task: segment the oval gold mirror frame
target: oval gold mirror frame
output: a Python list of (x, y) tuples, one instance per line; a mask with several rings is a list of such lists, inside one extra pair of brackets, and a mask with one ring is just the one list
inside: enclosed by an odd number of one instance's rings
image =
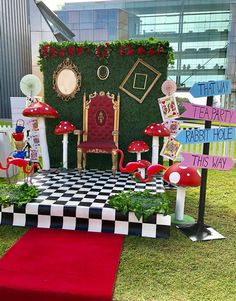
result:
[(69, 58), (65, 58), (67, 59), (61, 63), (54, 72), (53, 75), (53, 88), (61, 99), (65, 101), (69, 101), (71, 99), (75, 97), (76, 93), (80, 90), (81, 84), (81, 75), (76, 65), (71, 62), (70, 62)]
[(100, 80), (106, 80), (109, 76), (109, 68), (107, 66), (103, 65), (102, 65), (98, 67), (97, 71), (97, 75)]

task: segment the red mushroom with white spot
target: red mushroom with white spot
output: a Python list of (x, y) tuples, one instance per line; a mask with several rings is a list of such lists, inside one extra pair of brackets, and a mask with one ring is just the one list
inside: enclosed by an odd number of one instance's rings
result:
[(176, 163), (172, 165), (164, 172), (163, 179), (167, 182), (176, 185), (177, 187), (176, 204), (175, 215), (172, 220), (172, 222), (182, 224), (189, 223), (193, 223), (194, 219), (190, 216), (184, 214), (185, 199), (186, 187), (195, 187), (200, 186), (201, 178), (199, 171), (197, 169), (190, 167), (181, 166), (181, 163)]
[(76, 128), (73, 124), (68, 121), (62, 121), (55, 127), (54, 132), (54, 134), (59, 135), (63, 135), (63, 141), (62, 139), (63, 147), (63, 168), (67, 169), (68, 167), (68, 134), (74, 132), (74, 131)]
[(37, 118), (38, 125), (39, 131), (39, 135), (40, 143), (42, 158), (43, 169), (45, 170), (49, 170), (50, 168), (50, 163), (48, 149), (46, 135), (45, 117), (46, 118), (57, 118), (58, 116), (58, 112), (49, 105), (45, 103), (38, 101), (36, 101), (32, 103), (22, 111), (23, 116)]
[(153, 137), (152, 142), (152, 164), (158, 164), (159, 154), (159, 137), (171, 136), (169, 131), (163, 124), (153, 123), (152, 123), (145, 128), (144, 133), (145, 134)]
[[(141, 160), (141, 153), (149, 151), (149, 146), (143, 141), (134, 141), (130, 143), (128, 147), (128, 152), (132, 153), (136, 153), (137, 155), (137, 160), (138, 162), (143, 161), (145, 166), (147, 166), (148, 167), (150, 164), (148, 161), (144, 160)], [(145, 176), (145, 168), (140, 168), (139, 170), (141, 173), (144, 178)], [(147, 164), (149, 163), (149, 165)]]

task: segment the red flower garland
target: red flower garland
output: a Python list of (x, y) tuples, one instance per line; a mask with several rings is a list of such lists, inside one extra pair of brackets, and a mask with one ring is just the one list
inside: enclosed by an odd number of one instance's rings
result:
[[(87, 54), (89, 53), (90, 49), (89, 47), (85, 47), (81, 46), (81, 47), (70, 46), (66, 48), (57, 49), (47, 44), (41, 46), (40, 52), (40, 56), (46, 58), (49, 56), (52, 57), (57, 57), (55, 56), (63, 57), (67, 55), (71, 56), (75, 55), (80, 56), (82, 55), (83, 51)], [(151, 48), (147, 50), (142, 46), (140, 46), (136, 49), (134, 50), (131, 45), (127, 45), (123, 46), (120, 46), (120, 55), (123, 56), (128, 55), (126, 56), (131, 56), (135, 54), (139, 55), (139, 56), (146, 53), (147, 56), (153, 56), (154, 54), (161, 55), (165, 50), (163, 45), (159, 45), (157, 49)], [(95, 54), (98, 59), (107, 59), (110, 55), (111, 50), (110, 45), (107, 41), (104, 45), (98, 45), (95, 50)]]
[(155, 54), (155, 52), (154, 48), (150, 48), (147, 53), (148, 56), (151, 56)]
[(52, 47), (50, 47), (50, 49), (51, 57), (55, 57), (56, 56), (56, 52), (54, 48)]
[(130, 56), (134, 54), (134, 51), (130, 45), (128, 45), (127, 48), (127, 56)]
[(163, 46), (159, 46), (157, 51), (157, 55), (159, 55), (164, 52), (164, 47)]
[(120, 55), (123, 56), (125, 55), (125, 50), (124, 46), (121, 46), (120, 49)]
[(83, 48), (81, 47), (77, 47), (76, 50), (78, 56), (81, 56), (83, 51)]
[(75, 51), (74, 47), (68, 47), (67, 50), (69, 55), (72, 56), (74, 55), (74, 49)]
[(60, 57), (64, 57), (65, 53), (65, 48), (63, 48), (59, 50), (59, 55)]
[(40, 52), (43, 57), (47, 57), (49, 54), (49, 52), (50, 46), (48, 44), (44, 45), (41, 49)]
[(145, 53), (145, 50), (141, 45), (139, 48), (138, 46), (137, 53), (139, 55), (143, 55), (141, 54)]
[(101, 56), (101, 50), (99, 45), (96, 49), (95, 53), (98, 59), (99, 58), (100, 60)]
[(103, 54), (104, 58), (107, 58), (109, 56), (110, 52), (110, 46), (108, 42), (107, 43), (106, 41), (104, 50)]

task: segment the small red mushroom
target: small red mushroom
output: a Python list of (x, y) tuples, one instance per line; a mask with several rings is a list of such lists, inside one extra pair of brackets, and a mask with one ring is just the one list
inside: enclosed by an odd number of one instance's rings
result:
[(37, 117), (38, 126), (39, 130), (39, 137), (42, 156), (43, 169), (45, 170), (49, 170), (50, 168), (50, 163), (48, 149), (46, 135), (45, 117), (46, 118), (57, 118), (59, 113), (55, 110), (49, 105), (45, 103), (38, 101), (36, 101), (32, 103), (22, 111), (23, 116), (30, 117)]
[(140, 160), (141, 160), (141, 153), (146, 152), (149, 150), (149, 146), (143, 141), (134, 141), (130, 143), (128, 147), (128, 152), (132, 153), (136, 153), (137, 155), (137, 161)]
[(144, 133), (145, 134), (153, 137), (152, 144), (152, 164), (158, 164), (159, 154), (159, 137), (171, 136), (169, 131), (163, 124), (153, 123), (152, 123), (145, 128)]
[(74, 132), (74, 131), (76, 128), (73, 124), (68, 121), (61, 121), (56, 127), (54, 130), (54, 134), (59, 135), (63, 135), (63, 141), (62, 139), (63, 147), (63, 166), (66, 170), (68, 167), (68, 134)]
[[(191, 222), (191, 217), (186, 215), (184, 215), (185, 195), (186, 191), (186, 187), (193, 187), (200, 186), (201, 178), (200, 174), (197, 169), (190, 167), (181, 166), (181, 163), (176, 163), (172, 165), (165, 171), (165, 172), (163, 176), (163, 180), (171, 184), (177, 185), (176, 206), (175, 215), (175, 219), (178, 223), (182, 223)], [(194, 220), (192, 217), (192, 222), (194, 222)]]

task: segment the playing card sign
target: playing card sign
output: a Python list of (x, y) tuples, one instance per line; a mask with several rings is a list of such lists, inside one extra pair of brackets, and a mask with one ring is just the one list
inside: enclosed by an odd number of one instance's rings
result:
[(169, 119), (171, 119), (179, 117), (179, 112), (176, 100), (174, 96), (166, 96), (162, 98), (157, 99), (159, 100), (158, 101), (160, 109), (161, 114), (163, 121), (165, 121)]
[(165, 143), (164, 144), (162, 149), (160, 155), (166, 158), (171, 160), (175, 160), (181, 148), (181, 144), (173, 137), (168, 137)]
[(174, 136), (178, 133), (180, 125), (180, 121), (174, 120), (168, 119), (170, 120), (168, 120), (164, 122), (163, 123), (164, 126), (169, 130), (170, 134), (170, 136)]

